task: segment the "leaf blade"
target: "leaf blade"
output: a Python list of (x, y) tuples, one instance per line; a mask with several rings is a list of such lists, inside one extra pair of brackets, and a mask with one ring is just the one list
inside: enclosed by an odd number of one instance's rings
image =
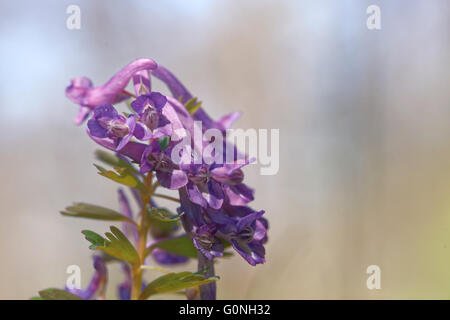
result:
[(165, 222), (172, 222), (179, 221), (180, 219), (184, 214), (184, 212), (183, 212), (179, 214), (175, 214), (164, 208), (157, 208), (148, 206), (146, 207), (148, 216), (150, 219), (154, 219)]
[(171, 253), (182, 256), (190, 258), (197, 258), (197, 250), (194, 246), (190, 238), (186, 235), (172, 238), (158, 242), (150, 246), (147, 253), (149, 253), (155, 248), (159, 248)]
[(180, 272), (178, 273), (170, 273), (162, 276), (158, 278), (153, 281), (144, 289), (139, 298), (144, 300), (155, 294), (174, 292), (180, 290), (209, 283), (215, 281), (219, 279), (218, 277), (214, 277), (206, 278), (202, 275), (189, 272)]
[(131, 171), (131, 169), (118, 167), (115, 167), (116, 172), (110, 170), (106, 170), (106, 169), (96, 164), (93, 165), (99, 170), (98, 174), (118, 183), (137, 189), (142, 192), (147, 192), (147, 188), (145, 186)]
[(78, 217), (98, 220), (115, 221), (124, 221), (136, 224), (133, 220), (121, 214), (114, 210), (99, 206), (81, 202), (77, 202), (70, 206), (65, 208), (65, 210), (60, 212), (62, 215), (72, 217)]
[(92, 231), (88, 230), (83, 230), (82, 234), (86, 236), (84, 237), (92, 244), (88, 247), (92, 250), (100, 250), (111, 256), (128, 262), (133, 265), (140, 265), (140, 261), (139, 256), (135, 248), (127, 238), (117, 227), (111, 226), (110, 228), (111, 232), (105, 232), (106, 238)]
[(45, 289), (38, 292), (40, 297), (44, 300), (83, 300), (82, 298), (66, 291), (61, 289), (53, 288), (47, 288), (49, 289)]

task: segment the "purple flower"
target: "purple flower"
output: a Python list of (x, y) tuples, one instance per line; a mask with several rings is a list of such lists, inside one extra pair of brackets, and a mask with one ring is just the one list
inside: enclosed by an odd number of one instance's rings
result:
[(151, 254), (154, 259), (159, 263), (165, 265), (170, 265), (179, 264), (187, 262), (189, 258), (170, 253), (164, 250), (159, 248), (154, 248), (156, 249), (153, 249)]
[(191, 201), (205, 208), (210, 207), (214, 209), (220, 209), (225, 199), (232, 205), (243, 206), (254, 199), (252, 190), (242, 183), (244, 175), (240, 168), (246, 164), (231, 163), (233, 164), (215, 165), (210, 166), (205, 164), (201, 165), (190, 164), (188, 165), (182, 165), (182, 169), (186, 172), (189, 180), (187, 187), (188, 194)]
[(226, 196), (227, 200), (231, 205), (236, 206), (244, 206), (248, 203), (254, 200), (254, 191), (243, 183), (244, 175), (240, 167), (242, 167), (250, 162), (246, 161), (242, 163), (235, 162), (230, 164), (226, 163), (222, 166), (218, 166), (211, 170), (213, 178), (217, 181), (222, 183), (223, 189)]
[(115, 108), (111, 105), (102, 105), (94, 109), (93, 117), (87, 124), (91, 135), (100, 138), (108, 138), (117, 139), (117, 145), (116, 150), (119, 151), (129, 142), (134, 133), (134, 130), (136, 126), (136, 119), (134, 115), (130, 115), (127, 119), (123, 115), (119, 115)]
[(241, 206), (232, 206), (226, 202), (221, 210), (206, 209), (206, 214), (212, 224), (216, 225), (218, 229), (217, 236), (229, 242), (238, 253), (249, 263), (254, 266), (265, 262), (265, 251), (263, 244), (267, 242), (267, 234), (268, 224), (266, 219), (262, 217), (265, 211), (255, 211), (249, 207)]
[(248, 163), (248, 162), (241, 164), (235, 163), (229, 164), (225, 164), (222, 166), (217, 167), (211, 170), (213, 179), (221, 183), (228, 202), (234, 206), (244, 206), (248, 203), (254, 199), (254, 191), (242, 183), (244, 176), (241, 167)]
[(80, 297), (83, 299), (88, 300), (94, 297), (95, 294), (97, 293), (99, 297), (104, 297), (106, 289), (107, 277), (107, 270), (106, 265), (103, 259), (97, 255), (93, 255), (95, 272), (88, 286), (84, 289), (78, 289), (74, 288), (72, 289), (66, 288), (66, 292), (67, 291)]
[(265, 250), (263, 244), (266, 239), (266, 227), (263, 222), (259, 220), (264, 213), (264, 211), (257, 212), (253, 212), (245, 216), (235, 219), (236, 223), (224, 225), (220, 228), (220, 232), (226, 240), (230, 242), (235, 250), (250, 264), (254, 266), (265, 262)]
[(168, 155), (170, 151), (162, 151), (160, 145), (157, 140), (153, 140), (149, 146), (145, 150), (142, 154), (140, 172), (143, 174), (153, 170), (156, 172), (156, 176), (160, 184), (164, 187), (171, 189), (178, 189), (186, 185), (188, 181), (187, 176), (170, 158)]
[(181, 264), (186, 262), (190, 259), (189, 258), (170, 253), (162, 249), (158, 248), (154, 248), (151, 253), (151, 255), (155, 261), (159, 263), (164, 265), (168, 265)]
[(203, 165), (190, 165), (189, 168), (188, 177), (189, 181), (187, 185), (187, 190), (189, 197), (192, 202), (197, 204), (206, 209), (208, 205), (212, 208), (216, 209), (220, 209), (223, 203), (224, 197), (224, 193), (222, 189), (221, 184), (214, 180), (213, 171), (209, 171), (209, 166)]
[(156, 68), (157, 64), (151, 59), (142, 58), (134, 60), (113, 76), (108, 82), (101, 86), (94, 87), (92, 83), (88, 78), (84, 77), (75, 78), (71, 80), (71, 84), (66, 89), (66, 96), (74, 102), (80, 105), (80, 110), (78, 115), (75, 119), (75, 123), (79, 125), (86, 119), (92, 109), (103, 104), (114, 104), (129, 98), (130, 97), (122, 92), (125, 88), (132, 77), (142, 70), (151, 70)]
[[(140, 162), (143, 153), (147, 145), (142, 143), (130, 141), (126, 145), (121, 148), (119, 152), (120, 154), (128, 157), (136, 162)], [(104, 138), (100, 138), (95, 136), (91, 134), (90, 130), (88, 128), (87, 133), (90, 137), (93, 140), (100, 145), (112, 151), (116, 151), (117, 139), (113, 139), (108, 137)]]
[(160, 138), (164, 136), (170, 136), (172, 133), (172, 125), (163, 113), (163, 108), (167, 102), (167, 98), (163, 95), (153, 91), (152, 93), (139, 96), (136, 100), (131, 103), (131, 106), (138, 116), (141, 123), (137, 123), (135, 134), (138, 139), (143, 140), (148, 140), (151, 138)]
[(194, 228), (207, 223), (202, 213), (202, 208), (198, 205), (192, 202), (189, 198), (186, 188), (179, 188), (180, 206), (177, 210), (179, 214), (183, 212), (185, 214), (181, 217), (183, 226), (186, 232), (192, 235)]
[(185, 212), (181, 219), (182, 219), (182, 223), (185, 230), (191, 238), (196, 249), (199, 250), (209, 261), (215, 257), (219, 257), (223, 256), (223, 243), (215, 235), (217, 229), (213, 223), (208, 224), (202, 212), (202, 208), (190, 200), (185, 188), (179, 189), (181, 207), (178, 208), (178, 212)]
[[(88, 134), (96, 142), (106, 148), (117, 152), (119, 156), (139, 164), (140, 173), (144, 175), (153, 170), (160, 185), (166, 188), (179, 190), (180, 199), (179, 213), (184, 212), (181, 221), (184, 229), (199, 252), (199, 261), (212, 264), (209, 260), (223, 256), (225, 240), (252, 266), (265, 262), (265, 253), (264, 244), (267, 240), (268, 222), (262, 216), (265, 211), (256, 211), (246, 206), (254, 197), (254, 191), (244, 184), (244, 174), (241, 168), (250, 162), (247, 155), (242, 155), (235, 145), (224, 139), (222, 149), (228, 152), (219, 155), (213, 154), (211, 159), (205, 159), (199, 164), (194, 160), (198, 160), (205, 146), (211, 142), (196, 138), (196, 120), (202, 121), (203, 131), (212, 128), (219, 129), (223, 134), (239, 116), (239, 112), (231, 113), (215, 121), (201, 108), (191, 115), (184, 104), (193, 97), (180, 81), (168, 70), (149, 59), (137, 59), (129, 64), (116, 74), (103, 86), (95, 87), (88, 78), (75, 78), (66, 90), (66, 96), (81, 106), (75, 123), (82, 123), (93, 111), (93, 116), (88, 122)], [(137, 98), (130, 104), (135, 114), (126, 117), (119, 114), (112, 105), (134, 95), (124, 91), (131, 78)], [(150, 254), (156, 262), (163, 264), (174, 264), (186, 262), (188, 258), (176, 255), (156, 247)], [(154, 223), (148, 230), (153, 239), (149, 244), (171, 237), (175, 234), (177, 226), (164, 228)], [(129, 266), (124, 264), (125, 280), (119, 287), (119, 296), (123, 299), (129, 299), (131, 292), (131, 271)], [(155, 76), (167, 85), (173, 96), (152, 92), (150, 75)], [(119, 200), (120, 212), (130, 218), (134, 218), (129, 203), (123, 191), (119, 189)], [(137, 231), (134, 225), (125, 222), (122, 227), (126, 236), (136, 242), (137, 238)], [(195, 139), (185, 148), (179, 149), (178, 141), (190, 137)], [(234, 159), (243, 159), (229, 164), (227, 157), (230, 151), (234, 155)], [(136, 190), (132, 190), (142, 210), (142, 199)], [(178, 153), (181, 162), (171, 158), (173, 152)], [(80, 290), (80, 294), (91, 297), (93, 293)], [(210, 163), (209, 160), (215, 159), (218, 163), (220, 158), (226, 164)], [(131, 141), (132, 136), (147, 143)], [(168, 147), (167, 140), (160, 140), (164, 137), (170, 137)]]
[(222, 241), (215, 236), (216, 228), (214, 225), (209, 224), (205, 224), (200, 226), (195, 226), (193, 230), (193, 236), (192, 240), (195, 248), (198, 250), (209, 260), (213, 259), (215, 257), (222, 257), (224, 248)]
[(224, 191), (230, 204), (236, 206), (244, 206), (248, 203), (254, 200), (254, 190), (248, 187), (245, 184), (242, 183), (233, 185), (229, 184), (225, 184), (224, 187)]

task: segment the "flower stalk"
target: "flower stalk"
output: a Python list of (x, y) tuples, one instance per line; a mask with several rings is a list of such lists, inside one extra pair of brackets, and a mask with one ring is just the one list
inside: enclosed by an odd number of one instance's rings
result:
[(141, 195), (142, 203), (141, 218), (140, 222), (138, 226), (138, 245), (137, 252), (139, 256), (140, 265), (133, 266), (132, 273), (132, 277), (131, 300), (138, 300), (141, 293), (142, 285), (142, 279), (143, 269), (141, 266), (145, 265), (146, 250), (148, 229), (149, 229), (149, 221), (147, 218), (146, 209), (150, 202), (152, 194), (158, 185), (153, 186), (151, 185), (152, 179), (152, 172), (149, 172), (145, 178), (145, 184), (147, 188), (148, 192)]

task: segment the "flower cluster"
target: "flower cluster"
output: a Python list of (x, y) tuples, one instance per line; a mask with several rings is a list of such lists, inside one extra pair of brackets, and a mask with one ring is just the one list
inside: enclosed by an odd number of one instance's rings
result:
[[(141, 173), (154, 171), (159, 182), (164, 187), (179, 191), (181, 203), (180, 212), (184, 212), (186, 231), (191, 235), (194, 245), (209, 259), (222, 256), (223, 250), (222, 239), (228, 241), (239, 254), (252, 265), (265, 262), (263, 245), (266, 240), (267, 220), (262, 217), (264, 211), (255, 211), (246, 205), (253, 200), (253, 191), (243, 183), (244, 176), (241, 163), (207, 164), (193, 164), (194, 160), (176, 164), (171, 159), (171, 149), (177, 143), (172, 141), (163, 151), (158, 139), (165, 137), (171, 138), (172, 134), (181, 127), (192, 132), (194, 120), (201, 121), (205, 129), (212, 128), (227, 129), (237, 117), (237, 114), (228, 115), (215, 123), (200, 106), (192, 116), (183, 104), (193, 98), (188, 91), (171, 72), (149, 59), (138, 59), (129, 64), (115, 75), (108, 83), (100, 87), (92, 87), (91, 82), (75, 78), (65, 92), (69, 98), (80, 104), (82, 110), (77, 119), (84, 118), (88, 107), (93, 116), (88, 122), (88, 133), (97, 143), (132, 159), (139, 163)], [(123, 90), (132, 77), (137, 98), (130, 104), (134, 113), (125, 117), (119, 114), (111, 104), (122, 100), (124, 95)], [(168, 96), (151, 91), (149, 73), (167, 84), (172, 96)], [(132, 137), (136, 138), (136, 142), (129, 142)], [(88, 84), (83, 87), (76, 83)]]
[[(92, 244), (91, 248), (105, 251), (100, 255), (94, 255), (95, 273), (88, 287), (84, 289), (65, 288), (67, 291), (82, 298), (103, 297), (107, 279), (106, 262), (115, 257), (122, 261), (125, 280), (119, 285), (118, 294), (121, 299), (147, 297), (141, 277), (142, 266), (148, 264), (148, 256), (161, 265), (172, 265), (186, 262), (195, 255), (185, 253), (180, 246), (181, 240), (186, 238), (199, 261), (209, 261), (224, 256), (224, 251), (229, 245), (252, 266), (266, 262), (264, 245), (267, 240), (268, 221), (263, 217), (264, 211), (253, 210), (248, 204), (254, 199), (254, 191), (244, 183), (243, 167), (252, 161), (246, 157), (231, 160), (222, 154), (222, 150), (233, 149), (236, 156), (241, 153), (224, 138), (220, 149), (214, 149), (211, 158), (203, 153), (204, 148), (212, 139), (206, 138), (190, 140), (187, 147), (179, 148), (179, 141), (194, 135), (200, 121), (203, 131), (213, 129), (225, 138), (225, 132), (240, 115), (235, 112), (214, 121), (184, 86), (171, 72), (149, 59), (141, 58), (127, 65), (102, 86), (94, 86), (88, 78), (74, 78), (66, 90), (66, 96), (81, 107), (75, 121), (78, 126), (87, 121), (87, 133), (97, 143), (105, 148), (115, 152), (113, 163), (117, 173), (98, 167), (101, 175), (128, 186), (137, 202), (139, 214), (134, 214), (123, 189), (118, 192), (120, 213), (112, 213), (103, 208), (78, 204), (66, 209), (65, 215), (123, 221), (122, 231), (111, 228), (113, 234), (107, 233), (107, 240), (90, 231), (82, 231)], [(159, 196), (180, 203), (176, 214), (167, 214), (167, 210), (159, 207), (153, 199)], [(171, 94), (167, 95), (151, 90), (151, 75), (166, 84)], [(156, 194), (155, 189), (160, 186), (176, 191), (177, 197)], [(120, 113), (114, 105), (124, 101), (128, 102), (129, 112)], [(134, 82), (134, 94), (125, 90), (130, 81)], [(201, 284), (213, 281), (208, 279), (190, 283)], [(212, 276), (211, 269), (205, 273)], [(193, 279), (200, 276), (192, 273)], [(214, 269), (211, 261), (209, 268)]]

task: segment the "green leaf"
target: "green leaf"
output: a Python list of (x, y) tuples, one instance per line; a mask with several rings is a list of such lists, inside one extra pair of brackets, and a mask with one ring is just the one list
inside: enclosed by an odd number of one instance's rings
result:
[(134, 167), (128, 162), (109, 152), (103, 151), (105, 150), (96, 150), (95, 153), (96, 158), (106, 164), (116, 167), (126, 168), (133, 169), (136, 171)]
[(164, 136), (166, 137), (163, 137), (159, 139), (158, 140), (160, 147), (161, 151), (164, 151), (169, 146), (170, 142), (170, 138), (168, 136)]
[(179, 224), (179, 221), (169, 221), (171, 222), (163, 221), (149, 217), (150, 222), (149, 231), (153, 238), (164, 238), (172, 234), (173, 234), (173, 232)]
[(95, 250), (101, 250), (111, 256), (129, 262), (133, 265), (140, 265), (140, 260), (138, 254), (134, 247), (131, 243), (126, 237), (117, 227), (111, 226), (110, 229), (112, 233), (107, 232), (105, 238), (94, 232), (89, 230), (83, 230), (81, 234), (84, 234), (86, 239), (91, 243), (90, 249)]
[(189, 272), (181, 272), (179, 273), (171, 273), (160, 277), (151, 282), (143, 291), (139, 298), (140, 299), (146, 299), (155, 294), (174, 292), (180, 290), (205, 284), (216, 281), (220, 278), (214, 277), (206, 278), (202, 275)]
[(44, 300), (84, 300), (78, 296), (61, 289), (51, 288), (39, 291), (40, 298)]
[(65, 208), (65, 211), (61, 211), (60, 213), (65, 216), (77, 217), (93, 219), (101, 220), (114, 221), (126, 221), (135, 224), (135, 222), (129, 218), (113, 210), (99, 206), (89, 204), (85, 203), (74, 203), (73, 205)]
[(100, 235), (92, 231), (88, 230), (84, 230), (83, 229), (82, 234), (84, 234), (87, 241), (88, 240), (91, 244), (91, 246), (89, 246), (89, 249), (94, 250), (98, 248), (99, 247), (104, 247), (106, 242), (105, 243), (105, 239)]
[(157, 208), (148, 206), (146, 207), (148, 215), (150, 219), (155, 219), (161, 221), (168, 222), (172, 222), (180, 220), (181, 216), (184, 214), (183, 212), (177, 215), (164, 208)]
[(172, 238), (156, 243), (150, 246), (147, 253), (150, 253), (152, 249), (156, 248), (160, 248), (168, 252), (182, 256), (192, 258), (197, 258), (197, 250), (194, 246), (191, 239), (187, 235), (183, 236)]
[(132, 174), (130, 169), (126, 168), (115, 167), (116, 172), (104, 169), (104, 168), (98, 165), (94, 164), (95, 167), (99, 170), (99, 174), (121, 184), (138, 189), (142, 192), (147, 192), (145, 185), (137, 178)]
[[(191, 239), (186, 235), (182, 236), (176, 237), (161, 241), (152, 245), (147, 249), (146, 254), (147, 255), (155, 248), (159, 248), (171, 253), (190, 258), (198, 259), (198, 251), (194, 246)], [(223, 255), (224, 258), (231, 257), (233, 253), (225, 251)], [(224, 240), (222, 240), (225, 249), (232, 245)]]
[(201, 106), (202, 102), (197, 100), (197, 98), (190, 98), (185, 104), (186, 109), (188, 110), (191, 115), (193, 115)]

